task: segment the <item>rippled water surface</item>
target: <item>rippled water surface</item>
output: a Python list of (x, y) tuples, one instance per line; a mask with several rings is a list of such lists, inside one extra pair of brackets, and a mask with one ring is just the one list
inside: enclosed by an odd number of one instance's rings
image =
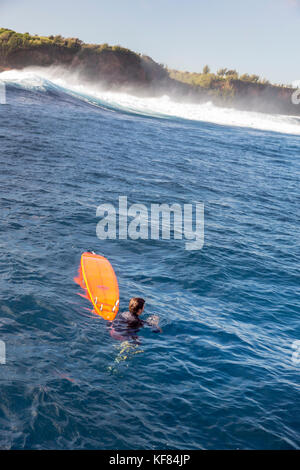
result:
[[(11, 449), (100, 449), (299, 448), (299, 364), (292, 360), (293, 342), (299, 339), (299, 167), (300, 141), (298, 136), (246, 128), (225, 126), (173, 117), (145, 115), (72, 96), (46, 84), (43, 89), (8, 83), (6, 105), (0, 105), (0, 175), (1, 209), (0, 268), (1, 272), (0, 337), (6, 344), (6, 365), (0, 365), (0, 448)], [(184, 240), (99, 240), (96, 235), (96, 207), (103, 203), (118, 204), (119, 195), (127, 195), (129, 203), (205, 203), (205, 242), (202, 251), (186, 251)], [(93, 250), (109, 258), (119, 280), (121, 309), (125, 311), (130, 296), (143, 296), (147, 301), (145, 313), (160, 315), (163, 334), (156, 334), (145, 328), (139, 334), (142, 343), (137, 346), (123, 344), (110, 337), (107, 322), (90, 312), (88, 301), (77, 295), (79, 289), (74, 280), (82, 251)]]

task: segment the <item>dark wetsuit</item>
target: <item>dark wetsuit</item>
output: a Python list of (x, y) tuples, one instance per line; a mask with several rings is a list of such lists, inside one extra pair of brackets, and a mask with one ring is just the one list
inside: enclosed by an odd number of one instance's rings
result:
[(153, 332), (160, 332), (160, 329), (155, 325), (153, 325), (145, 320), (140, 319), (140, 317), (130, 312), (123, 312), (118, 315), (116, 319), (112, 323), (110, 329), (110, 333), (113, 338), (122, 341), (131, 340), (138, 343), (139, 341), (137, 334), (142, 327), (147, 325), (151, 327)]
[(140, 329), (144, 326), (145, 322), (136, 315), (130, 312), (123, 312), (118, 315), (111, 325), (111, 329), (110, 333), (113, 338), (118, 340), (123, 341), (129, 340), (138, 341), (138, 337), (137, 334)]

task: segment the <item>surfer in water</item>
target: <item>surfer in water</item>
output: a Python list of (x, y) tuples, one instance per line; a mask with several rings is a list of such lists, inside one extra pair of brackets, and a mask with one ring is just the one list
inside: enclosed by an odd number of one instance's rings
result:
[(159, 318), (157, 315), (153, 315), (144, 320), (140, 318), (144, 310), (145, 300), (141, 298), (132, 298), (129, 303), (129, 311), (120, 313), (110, 326), (110, 333), (111, 337), (121, 342), (116, 346), (118, 353), (112, 365), (107, 368), (110, 373), (117, 373), (119, 365), (124, 363), (137, 354), (145, 352), (139, 348), (141, 341), (137, 334), (140, 329), (145, 326), (150, 326), (153, 332), (162, 332), (161, 328), (158, 326)]
[(144, 320), (140, 318), (144, 310), (145, 300), (141, 298), (135, 297), (130, 299), (129, 306), (129, 311), (124, 312), (119, 314), (117, 318), (114, 321), (111, 327), (111, 336), (116, 339), (123, 341), (127, 339), (127, 340), (131, 340), (138, 341), (137, 332), (144, 326), (149, 326), (153, 328), (152, 332), (162, 332), (161, 328), (158, 326), (159, 318), (157, 315), (153, 315)]

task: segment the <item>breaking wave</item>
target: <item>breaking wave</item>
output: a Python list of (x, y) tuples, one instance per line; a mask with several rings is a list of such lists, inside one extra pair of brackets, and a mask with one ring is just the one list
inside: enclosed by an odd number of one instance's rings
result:
[(227, 126), (235, 126), (289, 134), (300, 135), (300, 118), (293, 116), (266, 114), (258, 112), (238, 110), (230, 108), (216, 106), (210, 102), (196, 104), (177, 102), (166, 95), (159, 97), (140, 97), (128, 93), (104, 90), (100, 85), (84, 84), (76, 73), (71, 74), (59, 67), (39, 68), (30, 67), (20, 71), (16, 70), (1, 72), (0, 81), (27, 89), (46, 92), (55, 90), (59, 93), (66, 93), (96, 106), (106, 107), (114, 110), (161, 118), (176, 118), (207, 122)]

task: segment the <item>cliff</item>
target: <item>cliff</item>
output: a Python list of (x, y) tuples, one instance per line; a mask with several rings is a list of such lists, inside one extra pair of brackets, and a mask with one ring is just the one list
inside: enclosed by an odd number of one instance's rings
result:
[(33, 36), (28, 33), (22, 34), (1, 27), (0, 32), (0, 71), (11, 69), (21, 69), (28, 66), (45, 66), (58, 65), (77, 72), (85, 79), (94, 82), (100, 82), (117, 86), (127, 85), (138, 86), (145, 86), (154, 81), (168, 77), (166, 70), (147, 57), (142, 56), (119, 46), (110, 46), (106, 44), (99, 45), (93, 44), (85, 44), (77, 38), (64, 38), (60, 36), (43, 37), (39, 36)]
[(217, 105), (264, 112), (300, 115), (300, 107), (292, 104), (291, 96), (294, 90), (287, 87), (270, 85), (267, 81), (259, 81), (259, 77), (246, 75), (239, 77), (236, 71), (229, 71), (222, 69), (217, 75), (211, 74), (207, 65), (201, 74), (194, 74), (169, 70), (158, 64), (149, 57), (138, 54), (128, 49), (118, 46), (86, 44), (77, 38), (64, 38), (60, 35), (47, 37), (35, 35), (17, 33), (8, 29), (0, 28), (0, 71), (12, 69), (20, 69), (30, 66), (62, 66), (71, 71), (75, 71), (82, 79), (95, 83), (99, 83), (111, 89), (122, 87), (131, 92), (150, 96), (164, 94), (171, 95), (173, 99), (197, 103), (211, 100)]

